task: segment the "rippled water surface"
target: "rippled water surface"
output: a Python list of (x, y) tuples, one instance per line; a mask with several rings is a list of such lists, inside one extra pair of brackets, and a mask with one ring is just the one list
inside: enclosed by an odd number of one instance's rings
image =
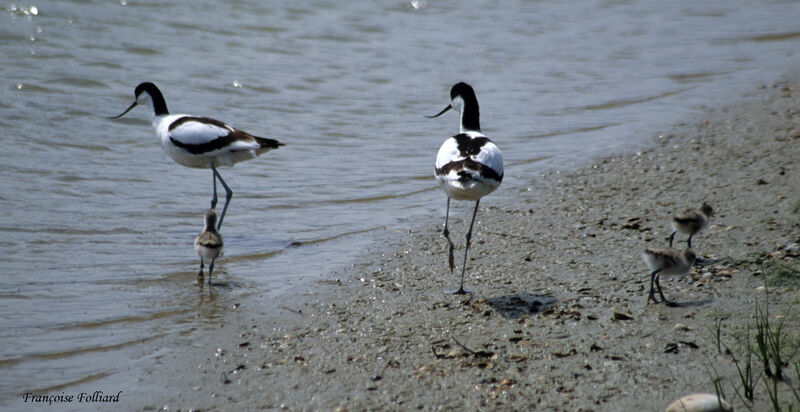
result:
[[(230, 304), (250, 295), (270, 297), (345, 267), (376, 236), (421, 223), (440, 224), (445, 199), (432, 178), (434, 156), (442, 140), (458, 131), (458, 115), (425, 120), (448, 104), (450, 86), (459, 80), (473, 84), (481, 104), (483, 128), (505, 153), (506, 177), (494, 199), (511, 199), (546, 170), (575, 168), (597, 157), (641, 146), (663, 130), (705, 107), (736, 98), (798, 64), (800, 4), (789, 1), (664, 2), (660, 1), (483, 2), (477, 1), (296, 2), (230, 1), (34, 1), (0, 8), (0, 313), (0, 406), (27, 391), (57, 392), (97, 380), (134, 376), (137, 363), (170, 349), (176, 338), (203, 332)], [(137, 108), (121, 120), (108, 120), (130, 104), (136, 84), (152, 80), (163, 90), (170, 111), (215, 117), (257, 135), (278, 139), (287, 146), (221, 172), (235, 193), (225, 223), (226, 256), (216, 266), (220, 288), (200, 288), (195, 280), (198, 263), (192, 245), (211, 195), (211, 172), (178, 166), (163, 153), (153, 133), (146, 107)]]

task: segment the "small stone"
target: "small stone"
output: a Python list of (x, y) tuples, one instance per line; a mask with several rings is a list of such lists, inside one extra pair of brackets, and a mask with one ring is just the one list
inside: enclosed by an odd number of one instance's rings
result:
[(679, 346), (678, 344), (673, 342), (674, 343), (668, 343), (666, 344), (664, 349), (664, 353), (671, 353), (675, 354), (679, 353)]
[(619, 312), (621, 311), (614, 310), (613, 315), (614, 319), (619, 320), (631, 320), (633, 319), (633, 315), (629, 313)]
[(665, 412), (732, 412), (733, 408), (723, 399), (718, 398), (716, 395), (710, 394), (692, 394), (679, 399), (670, 404), (666, 409)]
[(680, 323), (676, 323), (674, 326), (674, 329), (678, 331), (690, 331), (691, 329), (691, 328), (684, 324)]
[(457, 348), (452, 348), (445, 356), (445, 358), (458, 358), (466, 356), (466, 353), (460, 348), (455, 347)]
[(516, 363), (524, 362), (527, 360), (527, 356), (523, 355), (512, 355), (507, 359), (513, 362), (518, 362)]

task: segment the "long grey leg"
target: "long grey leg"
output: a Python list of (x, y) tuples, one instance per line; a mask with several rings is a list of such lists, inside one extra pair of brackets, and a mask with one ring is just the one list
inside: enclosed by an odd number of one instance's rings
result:
[(657, 289), (658, 287), (658, 292), (662, 300), (662, 301), (665, 305), (673, 307), (677, 306), (679, 305), (675, 302), (668, 300), (663, 293), (659, 282), (660, 274), (655, 275), (655, 282)]
[(447, 239), (449, 246), (449, 261), (448, 259), (450, 271), (452, 272), (454, 268), (454, 245), (452, 241), (449, 236), (448, 223), (450, 202), (451, 198), (447, 197), (446, 208), (446, 213), (443, 232), (443, 236)]
[(690, 233), (688, 240), (687, 239), (688, 248), (690, 249), (692, 248), (691, 244), (691, 240), (694, 233), (692, 233), (691, 235)]
[(651, 278), (650, 287), (647, 303), (648, 303), (648, 305), (651, 300), (655, 303), (659, 303), (657, 299), (655, 298), (654, 289), (654, 281), (657, 274), (659, 273), (660, 269), (656, 269), (658, 270), (654, 270), (651, 274)]
[(209, 163), (209, 166), (212, 170), (214, 178), (214, 186), (213, 196), (211, 204), (211, 208), (214, 209), (217, 203), (217, 199), (216, 180), (219, 180), (226, 192), (226, 202), (224, 206), (217, 225), (217, 230), (220, 231), (227, 210), (228, 206), (233, 194), (231, 190), (221, 176), (217, 171), (213, 163)]
[(211, 279), (213, 271), (215, 259), (212, 259), (212, 260), (209, 266), (208, 275), (208, 282), (210, 286), (211, 284)]
[(472, 219), (470, 224), (469, 229), (466, 235), (466, 240), (465, 249), (462, 267), (462, 271), (460, 285), (459, 289), (450, 293), (457, 294), (462, 294), (471, 293), (471, 291), (466, 290), (463, 288), (465, 273), (467, 258), (468, 251), (470, 246), (471, 234), (479, 205), (479, 200), (477, 200), (473, 213)]
[(217, 172), (216, 174), (215, 169), (212, 163), (207, 164), (209, 165), (209, 166), (212, 170), (212, 181), (213, 193), (211, 201), (210, 206), (211, 209), (215, 209), (217, 204), (218, 199), (217, 194), (216, 178)]
[(674, 238), (677, 232), (678, 231), (673, 231), (669, 237), (669, 247), (672, 248)]

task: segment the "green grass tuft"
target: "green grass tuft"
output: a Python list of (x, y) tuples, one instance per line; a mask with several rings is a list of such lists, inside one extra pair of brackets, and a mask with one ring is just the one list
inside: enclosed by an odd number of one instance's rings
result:
[(796, 214), (800, 214), (800, 200), (797, 200), (790, 205), (789, 210), (791, 213)]
[(766, 281), (768, 286), (783, 286), (800, 287), (800, 266), (793, 262), (782, 261), (771, 259), (764, 261), (763, 266)]

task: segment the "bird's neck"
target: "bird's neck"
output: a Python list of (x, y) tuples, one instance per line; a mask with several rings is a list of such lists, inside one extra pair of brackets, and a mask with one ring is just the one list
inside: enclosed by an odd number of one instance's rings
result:
[(147, 105), (153, 112), (155, 117), (165, 116), (169, 114), (169, 112), (164, 98), (160, 91), (156, 89), (157, 90), (151, 90), (147, 92), (149, 97), (146, 101)]
[(461, 125), (460, 129), (461, 133), (468, 131), (473, 131), (480, 132), (479, 107), (476, 102), (465, 102), (464, 106), (461, 113)]

